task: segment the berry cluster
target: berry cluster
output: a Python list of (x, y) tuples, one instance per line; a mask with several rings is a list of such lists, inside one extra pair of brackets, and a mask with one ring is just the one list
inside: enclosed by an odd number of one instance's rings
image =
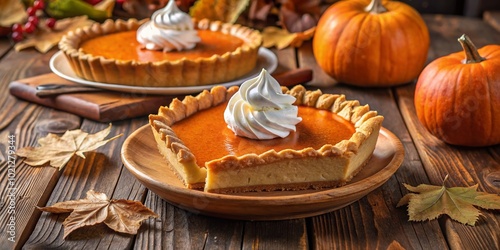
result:
[[(26, 9), (26, 13), (28, 14), (28, 18), (25, 24), (17, 23), (12, 25), (12, 32), (11, 36), (14, 41), (18, 42), (24, 39), (25, 35), (34, 33), (37, 28), (39, 24), (40, 20), (38, 13), (42, 12), (45, 7), (45, 2), (42, 0), (35, 0), (32, 5)], [(56, 21), (54, 18), (46, 18), (45, 21), (45, 25), (50, 29), (54, 28)]]

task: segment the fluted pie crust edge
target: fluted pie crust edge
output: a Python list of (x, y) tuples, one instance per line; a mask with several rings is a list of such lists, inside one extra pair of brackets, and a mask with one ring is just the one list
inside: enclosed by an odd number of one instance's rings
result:
[[(355, 131), (349, 140), (344, 140), (334, 145), (326, 144), (317, 150), (310, 148), (299, 150), (286, 149), (279, 152), (271, 150), (261, 154), (247, 154), (239, 157), (230, 155), (207, 162), (205, 166), (197, 166), (195, 156), (169, 126), (199, 111), (213, 107), (229, 100), (234, 93), (238, 90), (237, 86), (227, 88), (220, 86), (214, 87), (210, 91), (206, 90), (196, 96), (186, 96), (184, 100), (174, 99), (168, 107), (164, 106), (160, 107), (158, 113), (149, 115), (149, 123), (151, 127), (160, 152), (186, 186), (192, 189), (203, 189), (207, 192), (226, 193), (259, 191), (317, 189), (344, 185), (356, 175), (369, 160), (375, 148), (382, 122), (384, 118), (375, 111), (371, 110), (368, 105), (362, 105), (356, 100), (346, 100), (345, 95), (329, 94), (323, 94), (320, 90), (308, 91), (303, 86), (299, 85), (291, 89), (282, 86), (282, 91), (296, 97), (296, 105), (302, 105), (324, 110), (329, 110), (354, 124)], [(329, 180), (282, 183), (270, 184), (266, 183), (235, 187), (225, 186), (223, 179), (245, 178), (245, 171), (251, 171), (257, 167), (264, 166), (268, 169), (283, 169), (291, 161), (301, 161), (301, 164), (310, 164), (312, 168), (317, 165), (319, 157), (326, 161), (327, 166), (319, 166), (332, 169), (339, 174), (336, 178)], [(284, 176), (287, 172), (282, 172)]]
[(102, 24), (98, 23), (72, 31), (63, 36), (59, 43), (59, 47), (68, 60), (71, 67), (77, 76), (84, 79), (97, 82), (135, 86), (154, 87), (165, 87), (196, 86), (214, 84), (230, 81), (242, 76), (251, 71), (256, 65), (258, 57), (258, 50), (262, 42), (262, 38), (259, 31), (236, 24), (223, 23), (219, 21), (211, 21), (206, 19), (198, 20), (193, 19), (195, 29), (218, 31), (238, 37), (244, 41), (243, 45), (232, 51), (227, 52), (221, 55), (214, 55), (208, 58), (192, 59), (183, 59), (172, 61), (151, 62), (125, 61), (106, 58), (85, 53), (81, 50), (80, 45), (83, 41), (103, 35), (126, 31), (135, 30), (147, 20), (138, 20), (134, 19), (113, 21), (109, 19)]

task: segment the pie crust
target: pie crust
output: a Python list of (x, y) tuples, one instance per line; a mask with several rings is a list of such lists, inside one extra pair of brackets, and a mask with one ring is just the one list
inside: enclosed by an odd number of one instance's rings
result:
[(69, 61), (71, 67), (77, 76), (90, 81), (136, 86), (156, 87), (193, 86), (213, 84), (230, 81), (242, 76), (251, 71), (256, 65), (258, 57), (258, 50), (262, 42), (262, 38), (259, 32), (250, 28), (236, 24), (223, 23), (219, 21), (210, 21), (206, 19), (198, 20), (193, 19), (195, 29), (217, 31), (237, 37), (243, 40), (243, 44), (234, 51), (229, 51), (221, 55), (194, 59), (183, 58), (179, 60), (172, 61), (166, 60), (158, 62), (140, 62), (133, 60), (127, 61), (88, 54), (82, 51), (80, 44), (85, 41), (95, 37), (119, 32), (135, 30), (147, 20), (139, 21), (135, 19), (114, 21), (110, 19), (101, 24), (97, 23), (90, 26), (79, 28), (65, 35), (59, 43), (59, 47)]
[[(376, 111), (370, 110), (368, 105), (360, 105), (358, 100), (346, 100), (344, 95), (324, 94), (319, 90), (309, 91), (299, 84), (291, 89), (282, 86), (282, 91), (296, 97), (295, 105), (302, 105), (330, 111), (338, 115), (354, 124), (355, 131), (349, 140), (343, 140), (334, 145), (328, 144), (324, 145), (319, 149), (307, 148), (300, 150), (285, 149), (279, 152), (271, 150), (261, 154), (247, 154), (240, 157), (229, 155), (208, 162), (203, 166), (197, 166), (195, 157), (189, 148), (185, 146), (170, 127), (175, 123), (199, 111), (213, 107), (229, 100), (234, 93), (238, 90), (237, 86), (227, 88), (220, 86), (214, 87), (210, 91), (206, 90), (195, 97), (189, 95), (182, 101), (174, 98), (169, 107), (160, 107), (158, 113), (149, 115), (149, 121), (160, 152), (188, 188), (195, 189), (203, 189), (207, 192), (226, 193), (256, 191), (317, 189), (343, 185), (359, 172), (370, 158), (374, 150), (383, 119)], [(298, 173), (301, 180), (293, 180), (293, 176), (297, 174), (287, 172), (291, 162), (308, 166), (304, 173)], [(307, 180), (307, 175), (317, 170), (321, 180)], [(247, 179), (254, 178), (256, 182), (242, 185)], [(259, 180), (258, 175), (264, 175), (267, 180)], [(233, 183), (239, 183), (236, 187)]]

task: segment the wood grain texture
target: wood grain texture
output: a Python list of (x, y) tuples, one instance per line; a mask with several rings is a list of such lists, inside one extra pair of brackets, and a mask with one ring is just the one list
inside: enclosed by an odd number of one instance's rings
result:
[[(60, 119), (68, 122), (57, 126), (62, 127), (71, 124), (80, 124), (80, 118), (34, 105), (23, 102), (17, 102), (16, 98), (8, 96), (7, 83), (19, 77), (26, 77), (47, 72), (46, 65), (40, 66), (50, 57), (38, 53), (32, 50), (27, 50), (18, 53), (10, 52), (2, 58), (2, 67), (0, 67), (0, 88), (5, 98), (1, 98), (1, 107), (0, 138), (2, 153), (0, 164), (0, 179), (7, 180), (8, 175), (7, 166), (7, 156), (3, 155), (7, 146), (8, 135), (15, 135), (15, 147), (37, 146), (37, 140), (48, 133), (46, 124), (52, 124)], [(34, 206), (44, 204), (56, 183), (58, 172), (52, 168), (34, 168), (22, 163), (22, 158), (16, 158), (15, 176), (16, 224), (16, 240), (15, 244), (7, 240), (3, 231), (0, 240), (0, 246), (11, 246), (15, 248), (20, 248), (29, 236), (40, 213)], [(8, 215), (6, 203), (2, 203), (0, 219), (2, 226), (6, 224)], [(9, 191), (6, 187), (7, 183), (2, 181), (0, 187), (3, 199)]]
[(2, 58), (6, 53), (8, 51), (12, 48), (13, 45), (12, 44), (9, 40), (5, 39), (0, 39), (0, 58)]
[[(144, 201), (146, 189), (135, 180), (128, 172), (124, 171), (120, 159), (120, 155), (112, 152), (118, 152), (124, 139), (139, 126), (144, 124), (144, 120), (130, 120), (123, 124), (113, 127), (109, 137), (122, 133), (125, 135), (110, 142), (106, 146), (85, 154), (87, 159), (73, 157), (61, 173), (53, 192), (45, 205), (49, 206), (57, 202), (84, 198), (87, 191), (92, 190), (105, 193), (110, 199), (126, 199)], [(37, 223), (31, 235), (24, 248), (29, 249), (63, 248), (72, 249), (126, 249), (131, 247), (135, 236), (117, 233), (103, 225), (78, 229), (64, 240), (62, 222), (68, 215), (62, 215), (43, 213)], [(81, 129), (89, 133), (93, 133), (103, 130), (107, 125), (86, 120), (82, 124)]]
[(296, 54), (296, 50), (293, 48), (289, 47), (284, 49), (279, 50), (274, 48), (272, 50), (273, 53), (276, 54), (279, 59), (278, 62), (278, 66), (275, 72), (277, 73), (281, 73), (290, 70), (296, 69), (297, 67)]
[[(470, 186), (479, 183), (479, 191), (485, 191), (498, 194), (498, 185), (500, 173), (500, 164), (497, 157), (490, 152), (498, 152), (498, 147), (480, 148), (455, 147), (446, 144), (431, 135), (418, 121), (413, 103), (414, 85), (410, 85), (396, 90), (400, 110), (420, 156), (424, 168), (431, 184), (442, 185), (445, 175), (449, 176), (446, 186)], [(457, 18), (445, 18), (438, 16), (426, 16), (424, 18), (428, 24), (431, 36), (431, 60), (460, 50), (456, 45), (456, 39), (465, 32), (479, 48), (487, 44), (500, 42), (500, 34), (495, 31), (481, 20)], [(485, 211), (475, 227), (466, 226), (451, 220), (447, 216), (442, 216), (439, 221), (444, 227), (451, 248), (460, 247), (466, 249), (498, 249), (500, 245), (500, 231), (491, 229), (497, 227), (500, 223), (500, 214), (489, 211)]]
[(303, 219), (292, 219), (294, 220), (275, 221), (247, 222), (245, 225), (244, 240), (241, 249), (308, 249), (309, 244), (308, 239), (307, 229)]
[(494, 28), (496, 30), (500, 32), (500, 11), (485, 11), (483, 15), (483, 17), (484, 21)]
[(139, 233), (135, 242), (134, 249), (236, 249), (240, 247), (242, 239), (244, 222), (235, 220), (227, 220), (204, 216), (181, 209), (166, 202), (153, 193), (149, 191), (144, 204), (153, 209), (160, 217), (153, 222), (143, 226), (144, 230)]
[(298, 48), (297, 61), (298, 67), (307, 67), (313, 69), (313, 78), (308, 85), (316, 88), (326, 87), (330, 87), (336, 85), (337, 81), (324, 72), (319, 66), (316, 61), (313, 54), (312, 47), (312, 41), (305, 41), (302, 47)]

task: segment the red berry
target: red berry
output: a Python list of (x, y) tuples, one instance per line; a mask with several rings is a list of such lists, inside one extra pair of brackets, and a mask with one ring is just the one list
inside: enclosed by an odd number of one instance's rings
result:
[(23, 32), (18, 32), (16, 31), (11, 34), (12, 39), (16, 42), (18, 42), (24, 39), (24, 37), (22, 33)]
[(35, 24), (31, 22), (27, 22), (24, 26), (24, 32), (29, 33), (33, 33), (35, 31), (36, 27), (36, 25)]
[(37, 11), (37, 9), (33, 7), (28, 7), (26, 10), (26, 11), (29, 17), (30, 16), (35, 16)]
[(47, 18), (46, 21), (47, 28), (48, 26), (51, 30), (52, 29), (54, 28), (56, 23), (56, 19), (54, 18)]
[(14, 23), (16, 24), (13, 24), (11, 28), (12, 30), (12, 32), (17, 32), (22, 33), (23, 31), (23, 25), (19, 23)]
[(27, 23), (28, 22), (30, 22), (34, 24), (35, 26), (38, 25), (39, 21), (39, 18), (36, 16), (29, 16), (28, 19)]
[(86, 2), (92, 5), (95, 5), (99, 3), (100, 2), (102, 1), (100, 0), (85, 0)]
[(45, 4), (43, 0), (35, 0), (33, 4), (33, 7), (37, 10), (41, 10), (45, 8)]

